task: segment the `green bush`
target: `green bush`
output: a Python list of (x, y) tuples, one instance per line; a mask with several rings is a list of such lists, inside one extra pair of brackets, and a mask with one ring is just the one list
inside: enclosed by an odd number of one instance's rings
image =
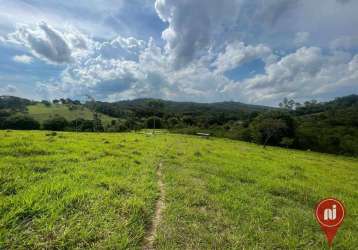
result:
[(60, 116), (57, 116), (44, 122), (43, 127), (46, 130), (60, 131), (64, 131), (67, 126), (68, 128), (69, 123), (65, 118)]
[(3, 129), (7, 129), (24, 130), (36, 130), (40, 128), (40, 124), (36, 120), (31, 117), (24, 115), (19, 115), (17, 116), (12, 116), (8, 117), (3, 121), (1, 126), (2, 126)]

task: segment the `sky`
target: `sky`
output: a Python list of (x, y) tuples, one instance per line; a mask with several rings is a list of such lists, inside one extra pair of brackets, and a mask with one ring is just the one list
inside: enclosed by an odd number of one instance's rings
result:
[(358, 1), (352, 0), (180, 0), (80, 0), (74, 1), (52, 0), (0, 0), (0, 95), (13, 95), (37, 100), (60, 98), (70, 98), (84, 100), (87, 94), (101, 101), (115, 101), (149, 97), (178, 101), (212, 102), (225, 101), (238, 101), (246, 103), (276, 106), (285, 97), (301, 102), (314, 99), (324, 101), (340, 96), (358, 93)]

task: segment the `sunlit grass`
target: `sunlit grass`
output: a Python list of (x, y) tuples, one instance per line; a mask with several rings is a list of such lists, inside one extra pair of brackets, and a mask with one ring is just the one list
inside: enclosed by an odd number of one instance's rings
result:
[(358, 191), (358, 159), (316, 153), (272, 148), (263, 149), (262, 147), (252, 144), (221, 139), (201, 139), (176, 135), (171, 137), (176, 143), (167, 156), (164, 165), (164, 173), (167, 190), (166, 208), (157, 243), (158, 249), (321, 249), (328, 248), (324, 235), (314, 217), (314, 207), (319, 200), (328, 197), (335, 197), (343, 201), (346, 207), (348, 214), (334, 242), (336, 249), (356, 249), (358, 245)]
[[(80, 118), (80, 119), (91, 120), (93, 119), (93, 112), (87, 108), (83, 106), (74, 106), (75, 108), (71, 110), (70, 105), (56, 104), (51, 104), (51, 106), (47, 106), (41, 103), (36, 104), (27, 106), (29, 115), (41, 123), (45, 121), (54, 117), (54, 114), (61, 116), (70, 121)], [(117, 119), (106, 115), (102, 114), (100, 116), (103, 124), (110, 124), (112, 120), (116, 120)]]
[(156, 168), (159, 162), (163, 162), (162, 174), (165, 186), (165, 209), (154, 245), (159, 249), (317, 249), (327, 248), (325, 238), (314, 218), (314, 206), (320, 199), (333, 196), (343, 201), (347, 211), (347, 216), (334, 242), (336, 249), (355, 249), (358, 245), (356, 234), (358, 230), (358, 159), (270, 147), (266, 149), (253, 144), (222, 139), (206, 139), (189, 136), (167, 134), (125, 133), (112, 134), (106, 133), (64, 133), (0, 131), (0, 249), (71, 249), (75, 248), (110, 249), (140, 249), (154, 213), (156, 200), (159, 194), (157, 183)]
[(0, 132), (0, 153), (1, 157), (0, 166), (0, 245), (0, 249), (19, 248), (23, 249), (46, 248), (110, 248), (115, 246), (119, 248), (133, 248), (140, 244), (151, 216), (157, 194), (157, 189), (155, 175), (155, 159), (150, 142), (142, 136), (123, 134), (90, 134), (58, 133), (54, 136), (43, 132)]

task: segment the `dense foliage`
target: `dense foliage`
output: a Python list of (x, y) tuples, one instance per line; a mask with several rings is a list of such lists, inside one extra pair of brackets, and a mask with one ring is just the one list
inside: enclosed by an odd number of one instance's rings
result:
[(177, 129), (175, 131), (184, 133), (195, 134), (203, 131), (217, 136), (253, 142), (265, 145), (270, 145), (317, 151), (337, 154), (358, 155), (358, 95), (343, 97), (327, 103), (320, 103), (313, 101), (295, 107), (282, 105), (280, 110), (273, 110), (262, 113), (252, 119), (248, 119), (241, 122), (230, 122), (222, 126), (212, 126), (207, 129), (200, 127), (196, 127)]
[[(89, 132), (96, 131), (121, 132), (146, 128), (153, 129), (168, 129), (173, 132), (190, 134), (207, 133), (215, 136), (247, 141), (265, 145), (271, 145), (339, 154), (358, 155), (358, 95), (353, 95), (339, 98), (329, 102), (321, 103), (314, 100), (301, 104), (285, 98), (278, 108), (250, 105), (234, 102), (227, 102), (207, 104), (184, 102), (176, 102), (153, 99), (141, 99), (130, 101), (124, 101), (112, 103), (91, 101), (82, 104), (78, 101), (67, 99), (54, 100), (52, 103), (66, 105), (70, 111), (85, 106), (93, 111), (93, 119), (86, 119), (78, 118), (74, 120), (67, 120), (63, 117), (56, 115), (41, 124), (42, 129), (61, 131), (85, 131)], [(31, 125), (24, 125), (26, 121), (31, 124), (30, 117), (26, 116), (26, 105), (32, 104), (32, 101), (14, 97), (1, 97), (0, 102), (0, 125), (2, 129), (39, 129), (40, 125), (33, 120)], [(109, 115), (114, 119), (108, 124), (102, 124), (101, 114)], [(47, 106), (52, 104), (42, 101)], [(19, 122), (19, 126), (13, 124)]]
[(13, 116), (6, 117), (4, 120), (0, 121), (0, 126), (5, 129), (25, 130), (36, 130), (40, 128), (40, 123), (31, 117), (24, 115), (11, 115)]

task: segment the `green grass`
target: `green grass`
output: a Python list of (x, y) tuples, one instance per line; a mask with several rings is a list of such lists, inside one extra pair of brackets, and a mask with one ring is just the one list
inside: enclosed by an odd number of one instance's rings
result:
[[(30, 105), (26, 108), (28, 108), (28, 114), (41, 123), (45, 122), (44, 121), (54, 117), (56, 114), (63, 117), (70, 121), (80, 118), (88, 120), (93, 120), (93, 112), (87, 108), (82, 106), (75, 106), (76, 109), (71, 110), (69, 105), (57, 104), (51, 104), (51, 106), (47, 106), (41, 103), (39, 103), (35, 105)], [(111, 121), (117, 119), (106, 115), (102, 114), (100, 116), (102, 123), (106, 124), (110, 124)]]
[(328, 249), (324, 236), (314, 217), (314, 205), (322, 198), (335, 197), (343, 201), (347, 211), (347, 216), (334, 241), (334, 249), (358, 249), (358, 160), (353, 158), (269, 147), (265, 149), (253, 144), (222, 139), (204, 139), (196, 137), (170, 134), (153, 135), (129, 133), (112, 134), (78, 133), (57, 133), (0, 131), (0, 249), (74, 249), (140, 249), (146, 231), (149, 227), (159, 193), (155, 171), (159, 161), (163, 162), (163, 175), (165, 187), (165, 209), (154, 245), (159, 249)]

